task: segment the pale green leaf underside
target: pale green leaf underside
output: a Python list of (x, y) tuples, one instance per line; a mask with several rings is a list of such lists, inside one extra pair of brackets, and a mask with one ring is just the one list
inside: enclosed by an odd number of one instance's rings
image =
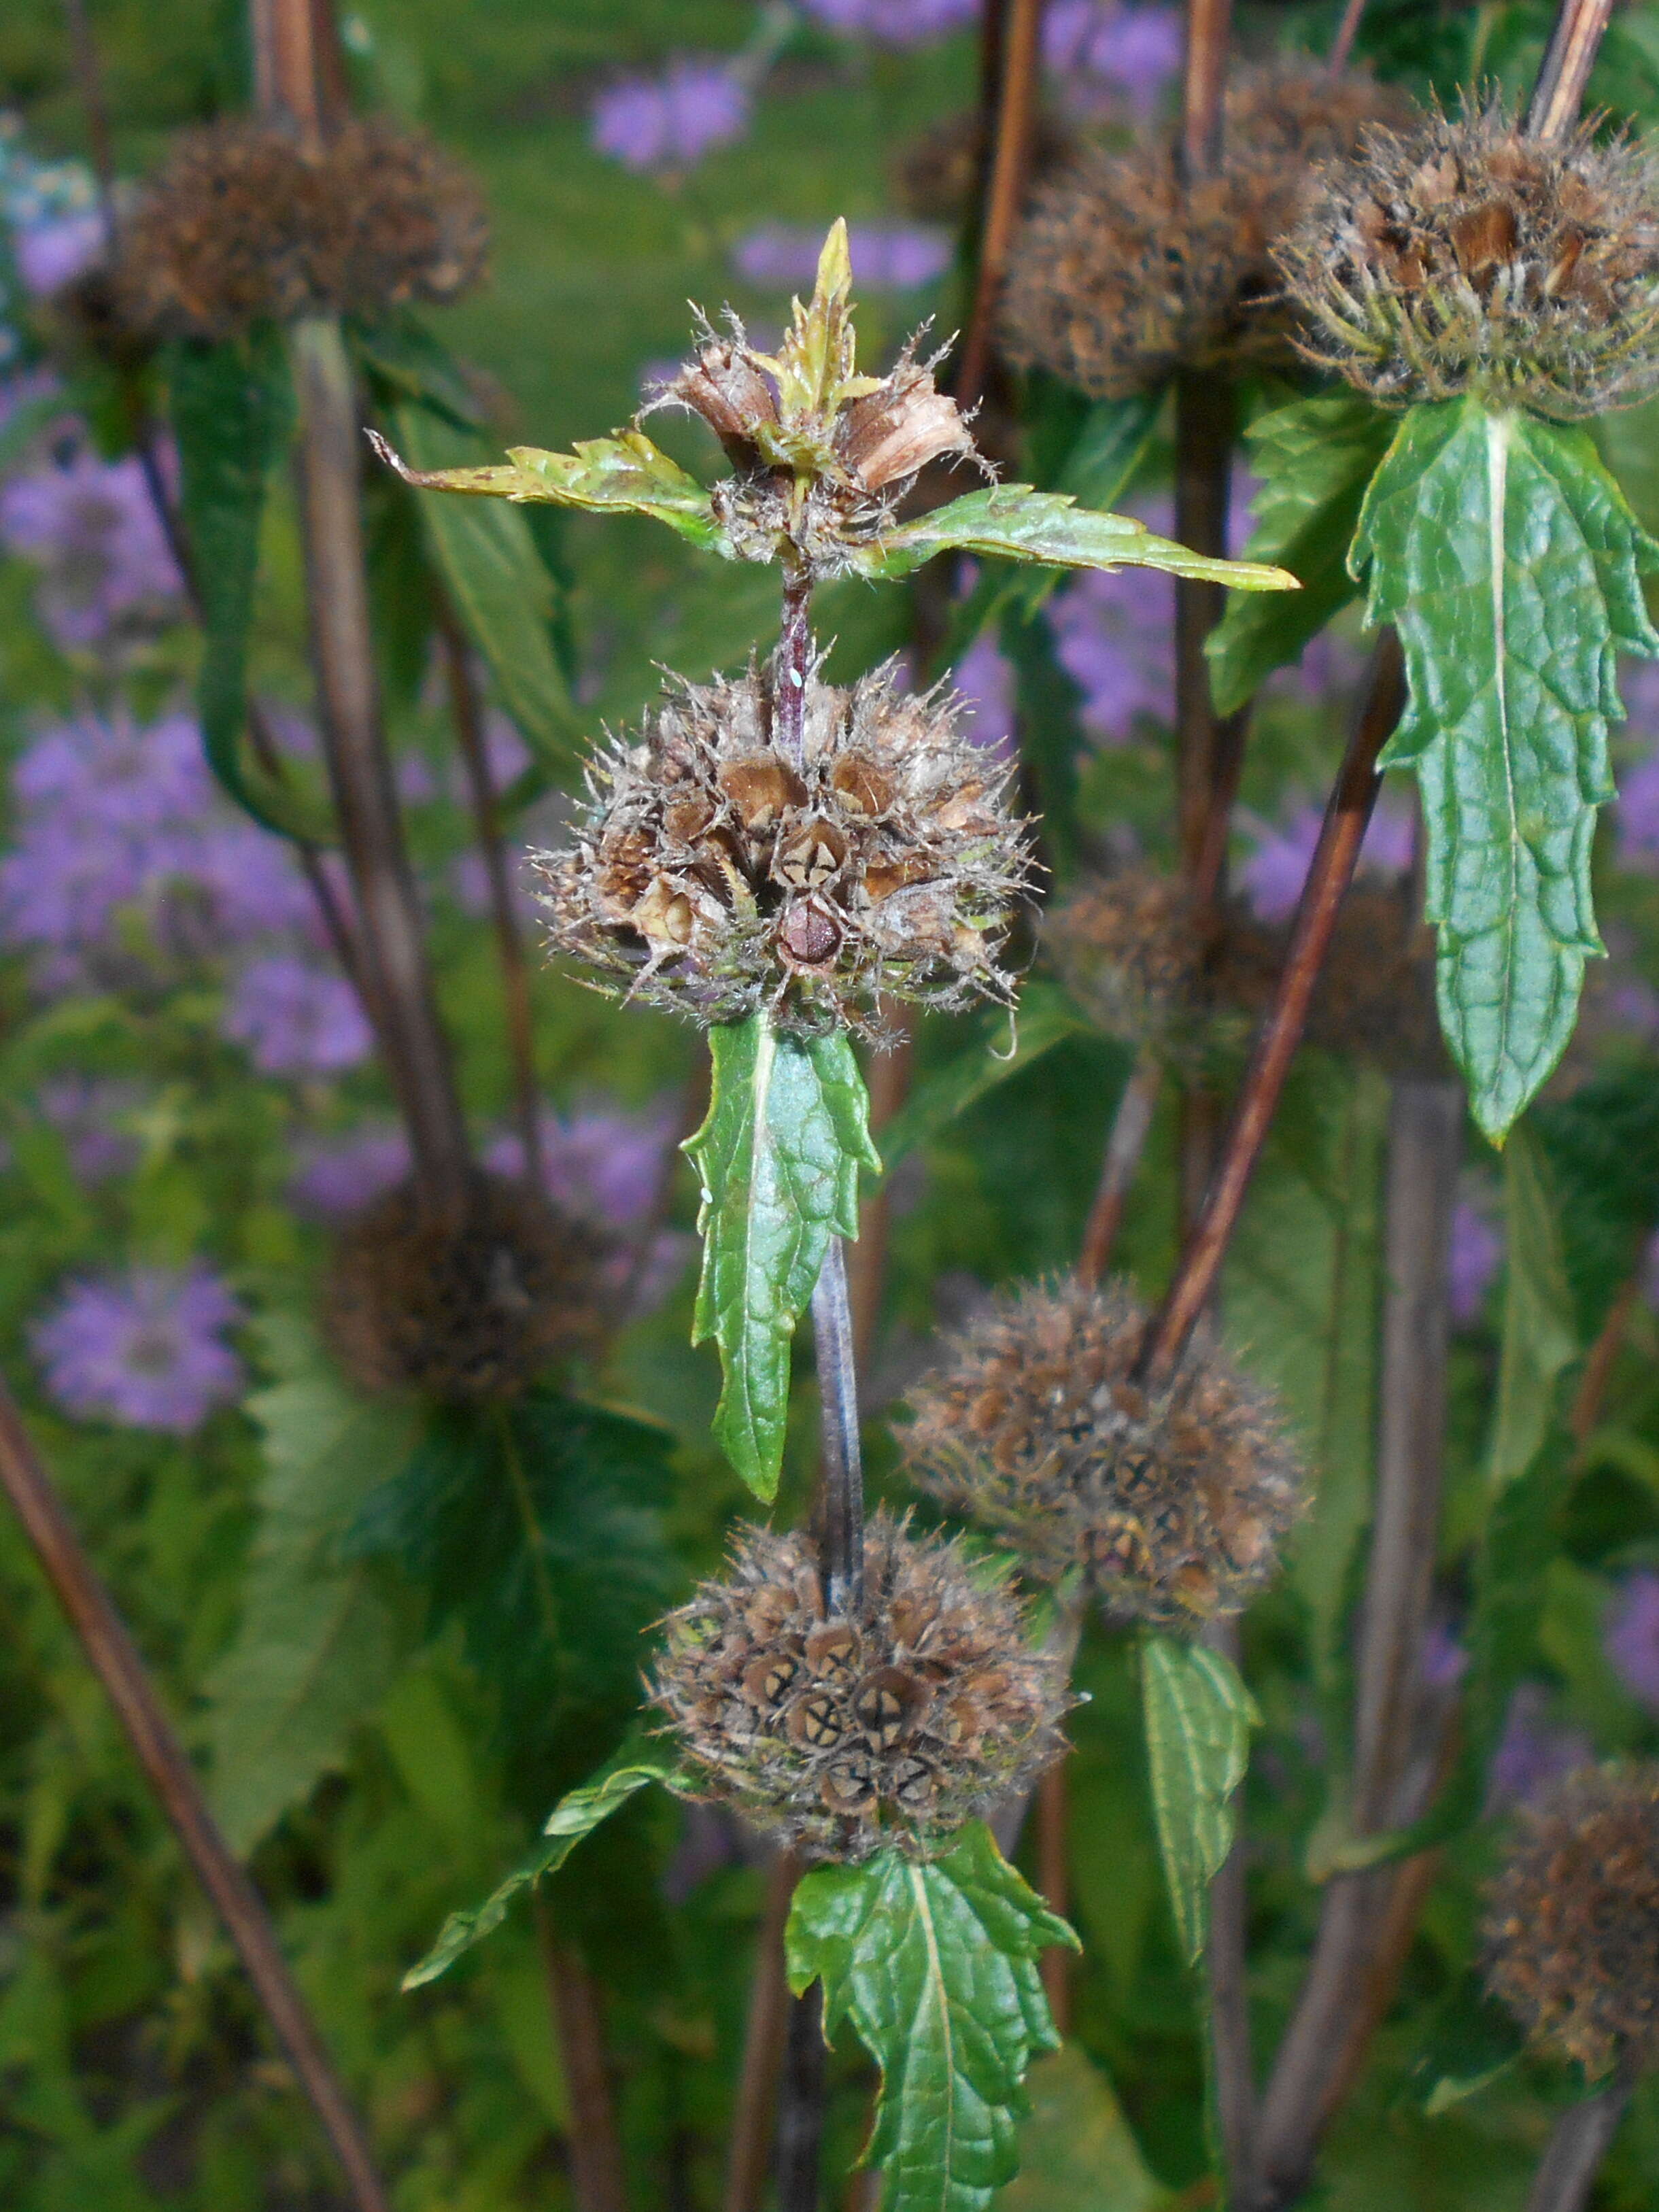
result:
[(948, 1854), (921, 1863), (889, 1847), (860, 1866), (825, 1867), (805, 1875), (795, 1892), (786, 1937), (789, 1978), (797, 1993), (822, 1979), (828, 2033), (847, 2018), (881, 2069), (884, 2085), (865, 2159), (884, 2173), (884, 2212), (981, 2212), (1018, 2166), (1015, 2118), (1024, 2107), (1022, 2083), (1032, 2055), (1058, 2045), (1036, 1962), (1043, 1947), (1077, 1940), (1002, 1857), (983, 1823), (971, 1822)]
[(1488, 1479), (1493, 1490), (1502, 1489), (1528, 1470), (1542, 1447), (1552, 1426), (1559, 1379), (1579, 1350), (1558, 1216), (1558, 1201), (1541, 1144), (1524, 1128), (1506, 1150), (1504, 1164), (1506, 1261), (1499, 1368), (1488, 1462)]
[(703, 1187), (699, 1227), (705, 1241), (692, 1341), (716, 1340), (726, 1379), (714, 1423), (714, 1432), (743, 1480), (764, 1500), (773, 1498), (780, 1474), (788, 1397), (791, 1338), (815, 1287), (831, 1235), (857, 1236), (859, 1169), (881, 1170), (868, 1133), (866, 1093), (847, 1035), (838, 1031), (806, 1041), (779, 1034), (766, 1013), (711, 1030), (712, 1083), (708, 1116), (684, 1148), (696, 1164)]
[(1228, 1856), (1235, 1831), (1231, 1797), (1246, 1773), (1249, 1729), (1260, 1721), (1254, 1702), (1230, 1662), (1217, 1652), (1153, 1635), (1143, 1645), (1143, 1698), (1154, 1816), (1172, 1908), (1183, 1954), (1194, 1964), (1201, 1957), (1207, 1935), (1207, 1887)]
[(632, 513), (652, 516), (704, 550), (724, 550), (708, 491), (641, 432), (628, 429), (608, 437), (578, 442), (573, 453), (562, 454), (528, 447), (510, 448), (506, 465), (426, 471), (410, 467), (380, 436), (369, 434), (377, 452), (405, 481), (418, 488), (506, 499), (514, 502), (550, 502), (596, 512)]
[(1428, 835), (1426, 912), (1439, 927), (1438, 990), (1443, 1025), (1482, 1130), (1499, 1143), (1556, 1063), (1572, 1031), (1586, 957), (1601, 950), (1591, 902), (1589, 858), (1596, 808), (1613, 794), (1607, 750), (1609, 724), (1622, 714), (1616, 687), (1617, 653), (1659, 653), (1640, 594), (1639, 573), (1657, 557), (1583, 432), (1518, 413), (1492, 415), (1467, 399), (1413, 409), (1406, 416), (1367, 494), (1352, 557), (1356, 575), (1369, 570), (1368, 620), (1395, 623), (1406, 656), (1410, 703), (1382, 763), (1417, 769)]

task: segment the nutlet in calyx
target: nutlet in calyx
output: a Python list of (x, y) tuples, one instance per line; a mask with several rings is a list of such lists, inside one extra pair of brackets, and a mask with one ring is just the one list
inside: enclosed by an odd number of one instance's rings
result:
[(1094, 1289), (1069, 1279), (1006, 1294), (948, 1343), (943, 1362), (911, 1392), (909, 1424), (898, 1433), (907, 1473), (941, 1504), (998, 1534), (1036, 1577), (1056, 1583), (1078, 1566), (1110, 1619), (1188, 1629), (1239, 1610), (1275, 1571), (1280, 1545), (1305, 1501), (1306, 1476), (1273, 1398), (1200, 1339), (1189, 1348), (1170, 1381), (1153, 1389), (1136, 1375), (1150, 1321), (1145, 1309), (1121, 1281)]
[(727, 1804), (807, 1856), (857, 1863), (885, 1844), (922, 1852), (1033, 1779), (1066, 1749), (1057, 1725), (1071, 1702), (1059, 1659), (1030, 1647), (1024, 1611), (1007, 1589), (972, 1570), (957, 1543), (936, 1534), (918, 1534), (883, 1509), (866, 1528), (862, 1601), (845, 1617), (826, 1612), (817, 1546), (807, 1534), (750, 1527), (738, 1533), (727, 1575), (708, 1582), (666, 1621), (665, 1644), (650, 1674), (650, 1694), (687, 1759), (693, 1793)]

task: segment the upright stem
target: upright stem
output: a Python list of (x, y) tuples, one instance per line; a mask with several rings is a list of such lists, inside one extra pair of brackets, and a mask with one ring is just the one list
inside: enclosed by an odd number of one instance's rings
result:
[(225, 1925), (277, 2041), (287, 2056), (344, 2172), (357, 2212), (391, 2212), (364, 2132), (283, 1958), (263, 1900), (214, 1824), (190, 1760), (163, 1712), (133, 1640), (80, 1542), (5, 1384), (0, 1381), (0, 1479), (36, 1555), (118, 1715), (158, 1802)]
[(1183, 173), (1188, 180), (1212, 172), (1218, 165), (1221, 151), (1224, 100), (1232, 0), (1188, 0), (1185, 21), (1180, 155)]
[(785, 2038), (779, 2103), (775, 2168), (778, 2212), (817, 2212), (820, 2202), (820, 2162), (826, 2090), (822, 1984), (815, 1981), (801, 1996), (790, 2000)]
[[(1220, 726), (1213, 707), (1204, 641), (1222, 616), (1224, 590), (1217, 583), (1178, 577), (1176, 585), (1176, 719), (1178, 828), (1183, 875), (1194, 888), (1209, 845)], [(1176, 447), (1175, 529), (1179, 542), (1212, 557), (1224, 557), (1231, 455), (1236, 424), (1236, 401), (1230, 381), (1213, 371), (1182, 370), (1176, 381)]]
[(826, 1605), (830, 1614), (842, 1615), (854, 1612), (863, 1601), (864, 1517), (858, 1399), (852, 1322), (842, 1239), (832, 1236), (811, 1303), (821, 1413), (820, 1544)]
[(984, 389), (998, 301), (1029, 178), (1036, 119), (1041, 65), (1041, 36), (1044, 0), (1009, 0), (1000, 15), (995, 116), (988, 167), (972, 305), (954, 386), (955, 397), (964, 410), (975, 405)]
[(558, 1938), (544, 1892), (535, 1893), (536, 1920), (570, 2116), (567, 2140), (572, 2193), (576, 2212), (629, 2212), (625, 2173), (605, 2047), (603, 2022), (598, 1984), (580, 1953)]
[(1328, 58), (1328, 68), (1332, 76), (1340, 75), (1349, 64), (1365, 9), (1367, 0), (1346, 0), (1343, 10)]
[(808, 573), (785, 568), (780, 637), (774, 665), (773, 742), (799, 771), (804, 765), (804, 731), (805, 697), (811, 665), (811, 601), (812, 585)]
[(1528, 134), (1545, 141), (1565, 137), (1578, 117), (1583, 94), (1612, 13), (1613, 0), (1563, 0), (1524, 120)]
[(1589, 2203), (1600, 2166), (1616, 2134), (1634, 2089), (1634, 2070), (1623, 2067), (1608, 2085), (1568, 2108), (1559, 2119), (1534, 2175), (1525, 2212), (1583, 2212)]
[(726, 2165), (720, 2212), (760, 2212), (767, 2180), (779, 2079), (791, 2002), (785, 1972), (785, 1933), (789, 1909), (800, 1869), (794, 1854), (780, 1851), (773, 1859), (755, 1948), (748, 2018)]
[[(1064, 1919), (1070, 1911), (1068, 1841), (1069, 1798), (1066, 1763), (1063, 1758), (1040, 1777), (1036, 1793), (1036, 1858), (1037, 1887), (1046, 1905)], [(1070, 2034), (1073, 2022), (1070, 1948), (1054, 1944), (1043, 1952), (1039, 1967), (1056, 2033), (1063, 2039)]]
[(1153, 1051), (1143, 1049), (1133, 1065), (1115, 1109), (1104, 1152), (1100, 1176), (1085, 1227), (1076, 1270), (1079, 1280), (1089, 1286), (1097, 1284), (1109, 1262), (1127, 1202), (1151, 1127), (1162, 1079), (1162, 1066)]

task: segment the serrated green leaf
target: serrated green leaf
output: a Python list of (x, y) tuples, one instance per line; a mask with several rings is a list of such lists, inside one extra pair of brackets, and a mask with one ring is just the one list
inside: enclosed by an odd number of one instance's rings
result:
[(1130, 2124), (1108, 2077), (1075, 2045), (1068, 2045), (1036, 2060), (1027, 2078), (1030, 2111), (1018, 2132), (1020, 2170), (997, 2200), (998, 2212), (1155, 2212), (1176, 2201), (1149, 2169)]
[(1498, 1143), (1557, 1062), (1573, 1029), (1585, 957), (1601, 949), (1590, 898), (1589, 854), (1596, 808), (1613, 794), (1607, 754), (1609, 723), (1620, 716), (1616, 653), (1659, 653), (1642, 599), (1638, 574), (1658, 558), (1583, 432), (1519, 413), (1489, 414), (1471, 398), (1409, 410), (1367, 493), (1352, 557), (1356, 574), (1369, 571), (1368, 621), (1396, 624), (1405, 653), (1410, 702), (1382, 763), (1416, 767), (1428, 832), (1426, 912), (1439, 927), (1438, 990), (1443, 1028), (1468, 1082), (1475, 1120)]
[(1066, 568), (1105, 568), (1140, 565), (1249, 591), (1292, 591), (1297, 580), (1281, 569), (1203, 556), (1155, 535), (1133, 519), (1079, 507), (1068, 494), (1036, 491), (1030, 485), (1008, 483), (970, 493), (848, 551), (854, 573), (884, 580), (907, 575), (940, 552), (950, 550)]
[(1023, 1072), (1069, 1036), (1087, 1032), (1087, 1020), (1060, 987), (1039, 981), (1024, 986), (1015, 1019), (993, 1009), (981, 1017), (967, 1047), (914, 1087), (902, 1109), (882, 1128), (882, 1152), (889, 1170), (908, 1153), (933, 1140), (966, 1109), (1012, 1077)]
[(1142, 1646), (1143, 1700), (1154, 1814), (1172, 1908), (1183, 1954), (1193, 1965), (1201, 1958), (1207, 1936), (1208, 1886), (1231, 1849), (1235, 1822), (1231, 1801), (1248, 1767), (1249, 1731), (1261, 1721), (1254, 1701), (1231, 1664), (1222, 1655), (1162, 1636), (1150, 1636)]
[(790, 1983), (797, 1994), (823, 1981), (826, 2034), (847, 2018), (882, 2069), (883, 2087), (864, 2160), (884, 2173), (884, 2212), (981, 2212), (1018, 2166), (1015, 2117), (1024, 2109), (1022, 2083), (1032, 2054), (1058, 2046), (1036, 1961), (1045, 1946), (1077, 1941), (1001, 1856), (983, 1822), (972, 1822), (947, 1854), (920, 1863), (890, 1847), (861, 1864), (811, 1870), (798, 1884), (785, 1936)]
[(1297, 401), (1258, 419), (1246, 432), (1261, 486), (1252, 503), (1254, 527), (1244, 550), (1246, 558), (1283, 566), (1301, 581), (1300, 592), (1234, 598), (1205, 643), (1216, 711), (1228, 715), (1247, 703), (1273, 670), (1295, 661), (1307, 644), (1358, 591), (1346, 563), (1364, 492), (1393, 435), (1395, 419), (1349, 391)]
[(1525, 1129), (1512, 1139), (1505, 1156), (1506, 1270), (1500, 1362), (1487, 1472), (1490, 1486), (1498, 1490), (1524, 1472), (1537, 1455), (1551, 1426), (1560, 1377), (1578, 1351), (1558, 1219), (1558, 1204), (1541, 1145)]
[(642, 1736), (631, 1737), (590, 1781), (566, 1793), (547, 1819), (541, 1841), (480, 1905), (449, 1915), (430, 1951), (404, 1975), (401, 1986), (405, 1993), (438, 1978), (459, 1958), (501, 1925), (517, 1898), (562, 1866), (577, 1844), (641, 1790), (653, 1782), (668, 1783), (675, 1770), (672, 1754)]
[(712, 1076), (709, 1109), (702, 1127), (683, 1147), (696, 1165), (703, 1192), (698, 1222), (705, 1249), (694, 1317), (693, 1344), (713, 1339), (720, 1347), (725, 1379), (714, 1431), (741, 1478), (764, 1500), (774, 1497), (781, 1466), (793, 1333), (813, 1292), (831, 1235), (856, 1237), (860, 1167), (881, 1171), (869, 1134), (867, 1095), (848, 1037), (839, 1030), (806, 1041), (779, 1034), (768, 1015), (760, 1013), (710, 1032)]
[(377, 453), (408, 483), (420, 489), (500, 498), (514, 502), (546, 501), (597, 513), (632, 513), (653, 517), (702, 550), (724, 550), (708, 491), (641, 432), (630, 428), (605, 438), (577, 442), (573, 453), (562, 454), (531, 447), (509, 448), (507, 464), (423, 471), (409, 466), (379, 434), (369, 433)]

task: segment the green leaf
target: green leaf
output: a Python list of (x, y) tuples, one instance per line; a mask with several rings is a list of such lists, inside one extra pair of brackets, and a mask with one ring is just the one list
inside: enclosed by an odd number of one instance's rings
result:
[(436, 413), (459, 431), (481, 431), (484, 423), (477, 394), (448, 349), (412, 313), (404, 313), (374, 324), (349, 325), (349, 337), (358, 360), (392, 405), (412, 401)]
[(1558, 1203), (1543, 1149), (1528, 1129), (1513, 1139), (1505, 1158), (1506, 1268), (1500, 1361), (1488, 1463), (1488, 1484), (1497, 1491), (1526, 1471), (1542, 1446), (1553, 1421), (1560, 1376), (1579, 1351), (1558, 1223)]
[(401, 1986), (407, 1992), (438, 1978), (465, 1954), (500, 1926), (517, 1898), (562, 1865), (577, 1844), (638, 1792), (654, 1781), (670, 1784), (675, 1771), (672, 1753), (642, 1736), (632, 1736), (587, 1783), (566, 1793), (547, 1820), (541, 1841), (481, 1905), (448, 1916), (432, 1948), (404, 1975)]
[(399, 1652), (392, 1616), (364, 1562), (341, 1557), (341, 1541), (369, 1492), (407, 1459), (415, 1418), (404, 1409), (351, 1397), (327, 1363), (309, 1327), (296, 1316), (272, 1315), (261, 1322), (264, 1360), (278, 1379), (248, 1400), (248, 1412), (263, 1434), (264, 1467), (258, 1493), (258, 1514), (236, 1638), (209, 1681), (212, 1790), (216, 1812), (233, 1848), (246, 1853), (345, 1755), (353, 1729), (370, 1714), (391, 1681)]
[(1601, 950), (1592, 906), (1589, 862), (1596, 808), (1613, 794), (1607, 754), (1609, 724), (1621, 714), (1615, 679), (1616, 653), (1659, 653), (1642, 599), (1638, 574), (1659, 559), (1583, 432), (1518, 413), (1489, 414), (1471, 398), (1409, 410), (1367, 493), (1352, 557), (1356, 574), (1369, 569), (1368, 621), (1396, 624), (1406, 657), (1410, 702), (1382, 763), (1416, 767), (1428, 833), (1426, 912), (1439, 926), (1438, 988), (1443, 1028), (1468, 1082), (1475, 1120), (1499, 1143), (1558, 1060), (1573, 1029), (1585, 957)]
[(785, 1937), (789, 1980), (797, 1995), (822, 1980), (826, 2035), (847, 2018), (882, 2070), (883, 2087), (865, 2158), (886, 2175), (883, 2212), (980, 2212), (1018, 2167), (1015, 2118), (1024, 2106), (1022, 2083), (1032, 2054), (1058, 2046), (1036, 1961), (1045, 1946), (1077, 1940), (1002, 1857), (983, 1822), (972, 1822), (943, 1856), (921, 1863), (889, 1846), (860, 1866), (825, 1867), (805, 1874), (796, 1889)]
[(1250, 591), (1294, 591), (1297, 580), (1281, 569), (1203, 556), (1154, 535), (1136, 520), (1080, 507), (1066, 494), (1036, 491), (1027, 484), (998, 485), (966, 495), (915, 520), (882, 533), (866, 546), (848, 548), (854, 572), (884, 580), (907, 575), (941, 551), (953, 550), (1066, 568), (1111, 568), (1128, 565), (1149, 567)]
[(1569, 1097), (1540, 1102), (1528, 1121), (1543, 1147), (1559, 1200), (1557, 1210), (1580, 1343), (1592, 1342), (1613, 1298), (1627, 1284), (1652, 1224), (1659, 1222), (1659, 1083), (1651, 1060), (1601, 1072), (1577, 1086)]
[[(582, 726), (554, 649), (550, 629), (555, 588), (523, 515), (507, 504), (426, 500), (419, 506), (432, 556), (466, 633), (488, 663), (502, 702), (539, 762), (555, 775), (567, 776), (581, 752)], [(454, 427), (420, 404), (405, 404), (396, 409), (394, 421), (404, 450), (422, 472), (441, 471), (483, 443), (475, 434)]]
[(1143, 1694), (1153, 1808), (1171, 1904), (1183, 1954), (1194, 1966), (1202, 1956), (1207, 1934), (1208, 1886), (1231, 1849), (1235, 1825), (1231, 1800), (1247, 1771), (1249, 1729), (1261, 1723), (1254, 1701), (1231, 1662), (1217, 1652), (1152, 1635), (1142, 1644)]
[(816, 1285), (831, 1235), (857, 1236), (859, 1168), (881, 1171), (868, 1132), (868, 1098), (848, 1039), (839, 1030), (806, 1042), (778, 1033), (764, 1012), (711, 1031), (712, 1082), (708, 1116), (684, 1148), (696, 1165), (703, 1192), (698, 1226), (705, 1240), (692, 1342), (717, 1341), (726, 1376), (714, 1431), (742, 1479), (764, 1500), (774, 1497), (780, 1473), (788, 1396), (791, 1338)]
[(1030, 2110), (1018, 2135), (1020, 2170), (997, 2200), (998, 2212), (1156, 2212), (1176, 2200), (1150, 2171), (1111, 2083), (1075, 2045), (1068, 2045), (1038, 2059), (1030, 2069), (1027, 2087)]
[(368, 433), (377, 453), (408, 483), (421, 489), (501, 498), (513, 502), (547, 501), (598, 513), (633, 513), (653, 517), (702, 550), (725, 550), (708, 491), (643, 434), (632, 428), (605, 438), (578, 442), (570, 455), (531, 447), (509, 448), (507, 465), (441, 469), (429, 472), (410, 467), (377, 432)]
[(1412, 2081), (1428, 2118), (1435, 2118), (1480, 2091), (1516, 2067), (1523, 2053), (1523, 2038), (1513, 2017), (1487, 1995), (1483, 1973), (1470, 1967), (1456, 1981), (1431, 2015), (1425, 2042), (1411, 2069)]
[(1088, 1021), (1059, 986), (1040, 981), (1025, 985), (1014, 1019), (994, 1009), (979, 1018), (969, 1045), (916, 1085), (882, 1133), (882, 1153), (888, 1169), (911, 1152), (935, 1139), (961, 1114), (1012, 1077), (1024, 1071), (1069, 1036), (1088, 1031)]
[(1288, 569), (1304, 586), (1299, 592), (1233, 598), (1205, 645), (1217, 713), (1228, 715), (1246, 704), (1273, 670), (1297, 659), (1304, 647), (1357, 592), (1346, 562), (1368, 484), (1391, 440), (1395, 420), (1349, 391), (1298, 401), (1259, 418), (1246, 432), (1261, 486), (1251, 505), (1255, 526), (1244, 550), (1250, 560), (1276, 563)]

